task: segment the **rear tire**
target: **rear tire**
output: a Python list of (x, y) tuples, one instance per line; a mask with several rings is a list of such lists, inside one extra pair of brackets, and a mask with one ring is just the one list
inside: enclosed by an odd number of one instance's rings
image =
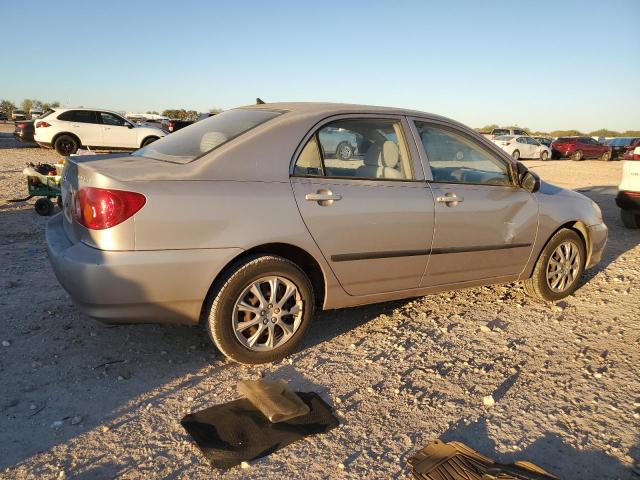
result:
[[(260, 364), (280, 360), (296, 350), (310, 326), (314, 311), (314, 294), (312, 285), (308, 277), (296, 264), (282, 257), (269, 255), (257, 255), (245, 259), (230, 268), (219, 283), (220, 287), (215, 292), (205, 319), (205, 326), (211, 339), (220, 351), (230, 359), (243, 364)], [(278, 278), (280, 282), (276, 290), (276, 301), (273, 301), (271, 289), (262, 290), (261, 285), (267, 285), (267, 278)], [(293, 307), (285, 301), (281, 306), (278, 301), (283, 302), (288, 289), (292, 284), (296, 290), (291, 298), (294, 302)], [(264, 303), (250, 289), (257, 284), (262, 294)], [(290, 311), (298, 311), (302, 309), (301, 315), (284, 313)], [(269, 346), (268, 338), (274, 338), (275, 346)], [(284, 326), (288, 328), (290, 337), (285, 340), (286, 334)], [(252, 322), (249, 326), (241, 330), (242, 324)], [(256, 336), (254, 346), (251, 348), (251, 340)], [(283, 318), (288, 322), (281, 326)], [(240, 309), (240, 303), (246, 307)]]
[[(546, 301), (556, 301), (566, 297), (575, 291), (577, 287), (584, 269), (586, 258), (586, 250), (582, 239), (575, 231), (564, 228), (556, 233), (549, 241), (538, 258), (532, 276), (523, 282), (525, 292), (531, 296)], [(562, 288), (551, 288), (557, 276), (553, 276), (554, 265), (564, 268), (565, 263), (558, 255), (558, 249), (562, 250), (564, 245), (570, 245), (577, 250), (578, 257), (575, 261), (575, 267), (570, 269), (572, 277)]]
[(635, 229), (640, 228), (640, 214), (636, 214), (635, 212), (629, 210), (621, 209), (620, 211), (620, 215), (623, 225), (627, 228), (631, 229)]
[(548, 151), (545, 150), (541, 152), (540, 156), (540, 160), (544, 161), (548, 160), (549, 156)]
[(611, 152), (606, 152), (602, 154), (601, 159), (601, 160), (606, 162), (612, 160), (612, 157)]
[(517, 149), (512, 152), (512, 158), (517, 161), (518, 160), (520, 159), (520, 153)]
[(70, 135), (61, 135), (55, 139), (54, 146), (56, 152), (62, 156), (68, 156), (77, 152), (78, 148), (80, 147), (79, 143), (76, 138), (75, 138)]
[(575, 152), (571, 155), (571, 159), (574, 161), (579, 161), (583, 160), (583, 152), (579, 150)]

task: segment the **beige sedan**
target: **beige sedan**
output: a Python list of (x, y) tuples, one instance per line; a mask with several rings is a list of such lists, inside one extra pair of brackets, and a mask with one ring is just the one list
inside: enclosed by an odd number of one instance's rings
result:
[[(263, 363), (279, 359), (297, 349), (312, 320), (315, 308), (332, 309), (417, 296), (480, 285), (521, 281), (530, 294), (551, 302), (571, 294), (578, 287), (583, 270), (599, 263), (608, 233), (598, 207), (584, 195), (547, 184), (496, 146), (467, 127), (446, 118), (417, 111), (342, 104), (289, 103), (257, 105), (230, 110), (180, 130), (133, 153), (70, 158), (62, 181), (64, 212), (51, 219), (47, 228), (48, 251), (56, 276), (83, 313), (108, 322), (178, 322), (204, 325), (217, 347), (227, 356), (241, 363)], [(335, 132), (354, 141), (349, 157), (335, 148)]]

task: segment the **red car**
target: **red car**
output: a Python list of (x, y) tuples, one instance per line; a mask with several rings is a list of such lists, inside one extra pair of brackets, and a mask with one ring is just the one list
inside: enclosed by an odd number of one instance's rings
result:
[(640, 160), (640, 152), (636, 152), (640, 146), (640, 141), (638, 141), (635, 146), (634, 148), (627, 149), (623, 157), (624, 160)]
[(611, 147), (602, 144), (590, 137), (561, 137), (551, 143), (552, 154), (552, 158), (571, 158), (572, 160), (579, 161), (588, 158), (598, 158), (604, 161), (609, 161), (611, 158)]

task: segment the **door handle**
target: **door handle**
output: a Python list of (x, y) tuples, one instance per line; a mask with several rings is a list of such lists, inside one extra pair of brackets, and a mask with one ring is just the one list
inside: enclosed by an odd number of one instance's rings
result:
[(451, 193), (449, 192), (443, 196), (436, 197), (436, 201), (440, 203), (444, 203), (448, 206), (455, 206), (464, 201), (464, 198), (456, 195), (455, 193)]
[(338, 194), (334, 194), (331, 190), (325, 189), (320, 189), (314, 194), (305, 194), (305, 200), (309, 201), (313, 201), (317, 202), (320, 206), (327, 206), (332, 205), (334, 201), (338, 201), (342, 199), (342, 196)]

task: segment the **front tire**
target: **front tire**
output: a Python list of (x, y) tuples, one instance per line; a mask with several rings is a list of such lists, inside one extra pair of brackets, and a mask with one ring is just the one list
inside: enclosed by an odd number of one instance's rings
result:
[(584, 244), (581, 238), (575, 231), (568, 229), (561, 229), (551, 238), (543, 250), (538, 259), (531, 278), (524, 281), (524, 290), (531, 296), (547, 301), (556, 301), (566, 297), (576, 290), (585, 265), (586, 257), (586, 252)]
[(145, 139), (144, 139), (141, 145), (141, 147), (144, 147), (150, 144), (159, 139), (159, 137), (149, 137)]
[(80, 146), (78, 141), (73, 137), (69, 135), (61, 135), (57, 137), (54, 143), (54, 147), (57, 153), (62, 156), (68, 156), (77, 152), (77, 151)]
[(34, 206), (36, 213), (42, 216), (49, 216), (53, 212), (54, 206), (53, 202), (49, 198), (44, 197), (37, 199)]
[(349, 143), (345, 141), (339, 143), (336, 149), (336, 157), (341, 160), (348, 160), (352, 158), (354, 151), (353, 146)]
[(626, 228), (635, 229), (640, 228), (640, 214), (636, 214), (635, 212), (629, 210), (621, 209), (620, 212), (620, 216), (623, 224)]
[(574, 161), (579, 161), (583, 160), (583, 152), (579, 150), (578, 149), (571, 157), (571, 159)]
[(260, 255), (251, 257), (231, 267), (224, 277), (219, 288), (214, 295), (205, 323), (208, 334), (217, 347), (226, 357), (243, 364), (260, 364), (280, 360), (295, 351), (309, 328), (314, 311), (314, 294), (312, 285), (308, 277), (296, 264), (282, 257), (267, 255)]
[(543, 161), (544, 161), (548, 160), (549, 156), (548, 151), (544, 150), (543, 150), (540, 155), (540, 159)]
[(611, 152), (606, 152), (602, 154), (601, 159), (601, 160), (606, 162), (612, 160)]
[(517, 161), (518, 160), (520, 159), (520, 153), (517, 149), (512, 152), (512, 158)]

